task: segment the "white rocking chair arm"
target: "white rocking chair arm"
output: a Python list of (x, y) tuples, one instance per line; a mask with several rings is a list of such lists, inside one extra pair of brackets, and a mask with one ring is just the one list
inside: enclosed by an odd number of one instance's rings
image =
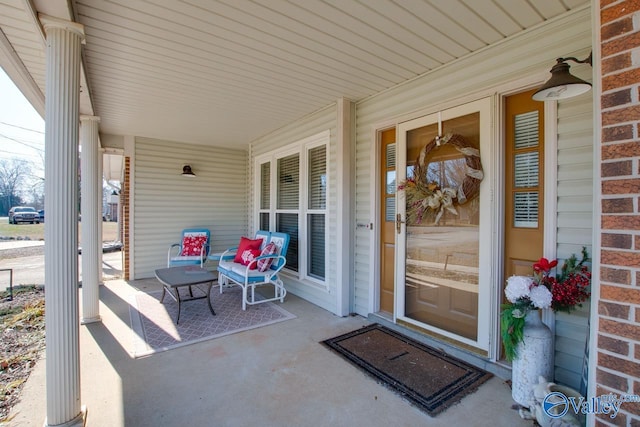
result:
[[(272, 254), (270, 255), (262, 255), (257, 257), (250, 261), (246, 268), (245, 277), (248, 277), (248, 274), (252, 265), (262, 259), (272, 258), (276, 260), (282, 259), (283, 261), (281, 265), (276, 269), (271, 269), (271, 265), (265, 272), (263, 272), (267, 279), (277, 274), (284, 267), (286, 263), (286, 259), (283, 255)], [(272, 264), (273, 266), (273, 261)]]
[(221, 256), (220, 259), (225, 259), (225, 256), (228, 254), (237, 252), (238, 247), (231, 247), (224, 251)]
[(171, 253), (174, 248), (177, 247), (179, 248), (177, 252), (178, 255), (181, 251), (181, 244), (179, 243), (175, 243), (171, 245), (168, 250), (167, 261), (169, 264), (171, 257)]

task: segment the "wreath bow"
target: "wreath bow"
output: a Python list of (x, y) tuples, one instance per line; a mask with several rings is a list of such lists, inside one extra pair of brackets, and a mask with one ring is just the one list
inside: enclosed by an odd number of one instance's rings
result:
[(437, 225), (445, 210), (457, 215), (457, 211), (453, 205), (454, 198), (456, 197), (456, 191), (451, 188), (445, 188), (441, 190), (438, 189), (424, 199), (423, 202), (424, 207), (428, 207), (434, 211), (438, 212), (435, 219)]

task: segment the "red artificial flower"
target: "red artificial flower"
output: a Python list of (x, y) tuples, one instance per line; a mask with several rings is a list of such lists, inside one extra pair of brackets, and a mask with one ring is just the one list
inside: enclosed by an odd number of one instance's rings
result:
[(557, 260), (550, 261), (543, 257), (536, 263), (534, 263), (533, 267), (534, 271), (538, 273), (543, 272), (548, 272), (558, 264)]

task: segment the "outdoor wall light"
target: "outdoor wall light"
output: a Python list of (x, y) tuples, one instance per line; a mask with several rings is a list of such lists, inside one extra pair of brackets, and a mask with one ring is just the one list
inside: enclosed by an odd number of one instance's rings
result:
[(569, 73), (570, 66), (565, 62), (570, 60), (579, 63), (587, 63), (592, 66), (592, 54), (591, 52), (585, 60), (579, 60), (574, 57), (562, 58), (558, 58), (556, 63), (550, 71), (552, 75), (548, 81), (533, 94), (532, 99), (538, 101), (550, 101), (568, 98), (579, 95), (586, 92), (591, 88), (591, 84)]
[(190, 165), (187, 165), (183, 166), (182, 176), (189, 177), (194, 177), (196, 176), (193, 172)]

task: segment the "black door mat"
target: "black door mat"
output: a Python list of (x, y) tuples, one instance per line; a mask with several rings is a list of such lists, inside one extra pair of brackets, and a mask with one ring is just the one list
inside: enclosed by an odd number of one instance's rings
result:
[(469, 364), (418, 342), (378, 324), (374, 324), (321, 342), (386, 385), (432, 416), (460, 401), (463, 397), (476, 391), (479, 386), (493, 376), (492, 375)]

